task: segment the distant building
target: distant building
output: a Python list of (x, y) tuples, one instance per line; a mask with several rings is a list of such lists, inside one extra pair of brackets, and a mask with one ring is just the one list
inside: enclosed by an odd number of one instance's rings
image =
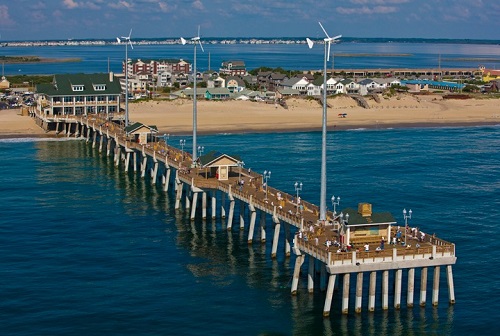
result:
[(219, 71), (222, 74), (234, 76), (239, 76), (237, 75), (243, 76), (247, 73), (244, 61), (234, 60), (232, 61), (226, 61), (222, 62), (221, 67)]
[(2, 89), (6, 89), (10, 88), (10, 82), (5, 78), (7, 77), (3, 76), (1, 77), (0, 86), (0, 90)]
[(121, 89), (119, 80), (111, 73), (101, 73), (97, 74), (63, 74), (54, 76), (52, 83), (48, 84), (39, 84), (36, 86), (37, 100), (37, 108), (38, 112), (49, 116), (59, 115), (61, 116), (68, 115), (112, 114), (120, 111), (120, 101)]

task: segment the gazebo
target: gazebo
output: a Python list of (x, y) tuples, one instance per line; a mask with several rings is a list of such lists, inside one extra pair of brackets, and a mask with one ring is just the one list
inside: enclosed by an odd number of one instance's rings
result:
[(148, 126), (138, 122), (135, 123), (130, 125), (125, 128), (125, 132), (135, 141), (140, 144), (146, 144), (149, 142), (153, 142), (153, 138), (158, 132), (157, 126)]
[(239, 163), (241, 162), (241, 158), (238, 156), (232, 156), (216, 151), (211, 151), (203, 156), (198, 157), (198, 164), (200, 168), (205, 170), (207, 176), (215, 176), (219, 180), (228, 180), (233, 167), (239, 167)]

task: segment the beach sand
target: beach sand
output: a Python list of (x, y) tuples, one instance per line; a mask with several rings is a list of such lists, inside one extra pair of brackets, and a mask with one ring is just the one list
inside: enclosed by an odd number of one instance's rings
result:
[[(443, 100), (441, 95), (412, 95), (404, 94), (387, 99), (381, 98), (379, 103), (372, 99), (367, 99), (370, 109), (359, 107), (352, 98), (344, 96), (328, 99), (328, 128), (333, 129), (406, 127), (462, 125), (500, 124), (500, 99)], [(197, 109), (197, 130), (201, 133), (275, 132), (321, 130), (323, 108), (318, 101), (298, 98), (288, 98), (286, 109), (279, 105), (245, 101), (212, 101), (198, 100)], [(160, 133), (189, 133), (192, 129), (193, 106), (191, 101), (178, 99), (174, 101), (129, 103), (130, 119), (149, 125), (156, 125)], [(345, 113), (347, 117), (343, 118), (338, 116)]]
[(43, 129), (38, 126), (33, 119), (28, 116), (23, 116), (20, 109), (8, 109), (4, 110), (0, 110), (0, 137), (4, 138), (27, 137), (25, 136), (35, 137), (48, 136)]
[[(500, 99), (490, 99), (445, 100), (439, 95), (416, 95), (402, 94), (389, 98), (382, 98), (377, 102), (371, 98), (367, 98), (370, 109), (359, 107), (351, 97), (343, 96), (328, 99), (328, 129), (372, 128), (475, 125), (500, 124)], [(299, 98), (288, 98), (287, 109), (279, 105), (245, 101), (212, 101), (198, 100), (197, 109), (197, 128), (199, 133), (224, 133), (304, 131), (321, 130), (323, 108), (317, 101)], [(159, 133), (180, 134), (189, 134), (192, 130), (193, 105), (191, 100), (178, 99), (170, 101), (129, 102), (129, 121), (158, 126)], [(19, 115), (20, 110), (0, 110), (0, 137), (37, 136), (51, 136), (40, 129), (31, 118)], [(338, 116), (345, 113), (345, 119)]]

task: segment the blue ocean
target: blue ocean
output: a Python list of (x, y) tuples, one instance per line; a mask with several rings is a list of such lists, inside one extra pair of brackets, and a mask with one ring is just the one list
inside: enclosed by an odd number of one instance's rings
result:
[[(352, 304), (349, 315), (341, 315), (341, 294), (335, 293), (330, 318), (322, 318), (324, 293), (307, 294), (307, 272), (301, 274), (298, 297), (289, 295), (295, 257), (285, 258), (282, 245), (275, 260), (270, 259), (271, 243), (247, 245), (247, 230), (241, 231), (236, 226), (228, 233), (224, 218), (190, 221), (188, 210), (174, 210), (175, 197), (139, 174), (115, 167), (112, 160), (84, 141), (73, 139), (0, 139), (0, 202), (3, 214), (0, 220), (0, 316), (2, 335), (357, 335), (494, 335), (499, 305), (495, 292), (500, 282), (498, 248), (500, 205), (500, 126), (477, 127), (356, 130), (329, 132), (328, 137), (328, 193), (341, 197), (340, 207), (355, 207), (360, 202), (372, 202), (374, 211), (389, 211), (403, 224), (402, 208), (413, 209), (411, 224), (456, 244), (458, 261), (454, 268), (456, 305), (448, 306), (446, 279), (442, 275), (439, 307), (418, 307), (368, 313), (365, 300), (363, 314), (355, 314)], [(321, 132), (300, 132), (275, 134), (223, 134), (198, 136), (198, 141), (205, 149), (240, 154), (249, 169), (256, 171), (272, 170), (270, 185), (293, 194), (295, 181), (303, 182), (302, 198), (319, 203), (319, 189)], [(169, 144), (175, 144), (190, 137), (170, 137)]]
[[(440, 306), (397, 310), (366, 312), (355, 314), (351, 303), (349, 316), (341, 315), (341, 296), (335, 292), (330, 318), (322, 318), (324, 293), (307, 294), (306, 271), (301, 275), (298, 297), (289, 295), (295, 257), (286, 258), (280, 245), (277, 260), (271, 260), (271, 239), (265, 244), (247, 244), (247, 231), (235, 228), (229, 233), (224, 218), (190, 221), (187, 210), (174, 210), (174, 195), (136, 174), (114, 166), (112, 158), (101, 154), (89, 144), (76, 139), (0, 139), (0, 202), (3, 215), (0, 221), (0, 335), (401, 335), (494, 335), (499, 304), (495, 294), (500, 284), (500, 258), (494, 256), (498, 248), (500, 208), (500, 126), (402, 129), (360, 129), (330, 132), (328, 136), (328, 195), (341, 196), (340, 208), (356, 207), (359, 202), (372, 202), (374, 211), (390, 211), (399, 223), (403, 222), (402, 209), (413, 209), (411, 224), (456, 244), (458, 261), (454, 268), (456, 305), (448, 306), (446, 276), (441, 276)], [(198, 135), (198, 145), (243, 157), (247, 168), (260, 172), (272, 170), (270, 185), (293, 194), (295, 182), (303, 182), (302, 198), (317, 204), (319, 200), (321, 134), (317, 132)], [(393, 53), (407, 56), (354, 57), (334, 57), (330, 66), (340, 68), (417, 67), (498, 67), (499, 45), (396, 43), (342, 43), (332, 47), (333, 53)], [(1, 47), (0, 55), (37, 55), (43, 57), (82, 57), (78, 63), (4, 64), (5, 75), (66, 73), (120, 71), (124, 52), (123, 46)], [(218, 69), (222, 60), (243, 59), (249, 69), (264, 66), (291, 69), (322, 69), (324, 48), (317, 46), (310, 51), (305, 45), (206, 45), (204, 54), (198, 53), (199, 70)], [(188, 46), (137, 46), (128, 55), (132, 58), (192, 58), (193, 49)], [(184, 138), (189, 149), (190, 136), (171, 136), (168, 144), (177, 144)]]

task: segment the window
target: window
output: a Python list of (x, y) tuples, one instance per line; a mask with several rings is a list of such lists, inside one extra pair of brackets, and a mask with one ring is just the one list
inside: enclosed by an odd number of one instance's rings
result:
[(84, 85), (72, 85), (72, 90), (75, 91), (83, 91), (84, 89)]
[(106, 85), (104, 84), (94, 84), (94, 86), (93, 86), (95, 91), (105, 91), (106, 89)]

